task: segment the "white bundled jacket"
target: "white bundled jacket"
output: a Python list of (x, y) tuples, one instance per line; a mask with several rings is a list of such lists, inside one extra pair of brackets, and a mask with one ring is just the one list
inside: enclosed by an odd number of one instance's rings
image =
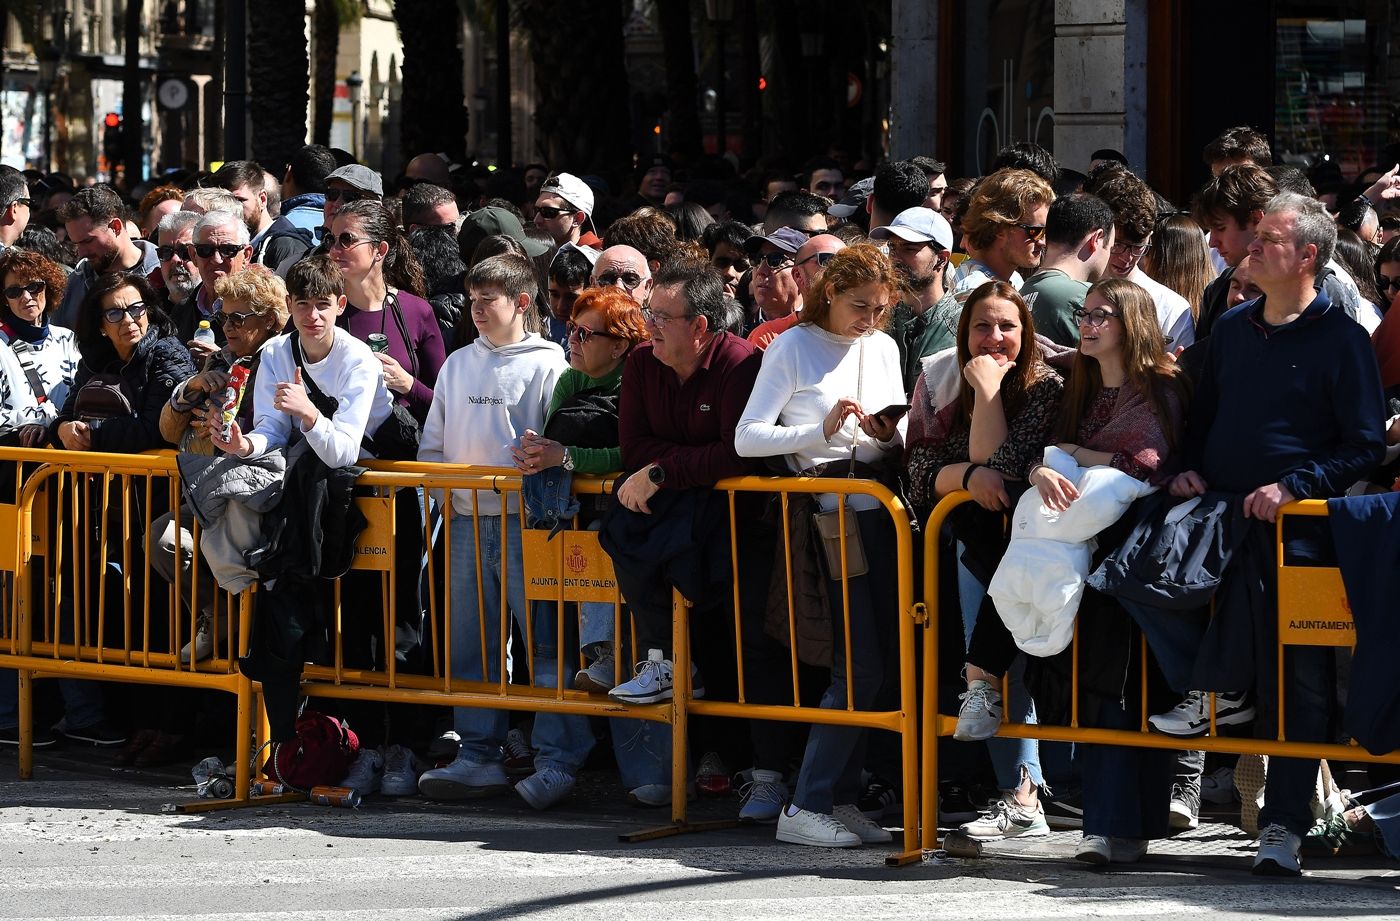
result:
[(1017, 503), (1011, 530), (1011, 540), (988, 588), (997, 610), (1022, 652), (1041, 657), (1056, 655), (1071, 643), (1075, 619), (1098, 534), (1118, 520), (1132, 502), (1156, 488), (1110, 466), (1080, 467), (1069, 454), (1052, 445), (1044, 450), (1044, 463), (1073, 482), (1080, 495), (1064, 512), (1056, 513), (1043, 506), (1037, 489), (1028, 489)]

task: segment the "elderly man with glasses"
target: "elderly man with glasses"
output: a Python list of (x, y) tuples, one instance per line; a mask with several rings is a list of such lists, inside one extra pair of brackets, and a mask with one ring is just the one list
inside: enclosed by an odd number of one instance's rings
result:
[[(220, 309), (220, 302), (213, 292), (216, 282), (247, 267), (251, 260), (252, 252), (248, 230), (241, 214), (223, 211), (210, 211), (202, 216), (194, 226), (193, 241), (187, 248), (199, 273), (201, 284), (173, 318), (177, 336), (186, 343), (196, 362), (215, 352), (225, 344), (222, 326), (216, 322), (214, 316)], [(201, 320), (210, 321), (217, 345), (195, 340), (195, 334)]]
[(653, 290), (652, 274), (646, 258), (639, 250), (627, 245), (616, 245), (603, 250), (593, 267), (591, 282), (592, 286), (619, 287), (644, 309), (649, 306)]
[[(835, 254), (845, 247), (845, 243), (836, 236), (824, 233), (813, 236), (794, 253), (791, 273), (800, 297), (805, 298), (826, 265)], [(800, 309), (784, 316), (763, 322), (750, 332), (746, 339), (764, 351), (774, 338), (797, 324), (801, 317)]]
[(759, 324), (785, 317), (800, 311), (802, 306), (802, 294), (794, 275), (797, 251), (814, 235), (810, 232), (790, 227), (780, 227), (766, 235), (755, 235), (746, 241), (743, 249), (754, 265), (752, 290), (757, 313), (745, 326), (745, 334), (752, 332)]

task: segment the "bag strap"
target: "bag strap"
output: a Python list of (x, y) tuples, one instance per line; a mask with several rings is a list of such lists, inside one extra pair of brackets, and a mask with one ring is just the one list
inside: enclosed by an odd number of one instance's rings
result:
[[(858, 362), (857, 403), (861, 403), (863, 390), (863, 367), (865, 339), (863, 335), (858, 342)], [(857, 423), (852, 439), (849, 469), (846, 478), (851, 479), (856, 478), (856, 460), (857, 444), (860, 432), (859, 423)]]
[(335, 412), (339, 405), (338, 401), (329, 398), (314, 381), (305, 365), (299, 342), (299, 333), (293, 333), (291, 337), (291, 349), (296, 366), (301, 372), (302, 382), (307, 391), (308, 395), (319, 412), (328, 418), (333, 418)]
[(11, 347), (24, 373), (37, 403), (44, 403), (47, 399), (47, 394), (42, 380), (33, 361), (32, 354), (33, 350), (30, 344), (22, 340), (11, 338)]
[(411, 375), (416, 382), (419, 375), (419, 363), (414, 342), (411, 338), (398, 299), (396, 290), (389, 290), (386, 299), (386, 304), (391, 310), (395, 323), (409, 355)]

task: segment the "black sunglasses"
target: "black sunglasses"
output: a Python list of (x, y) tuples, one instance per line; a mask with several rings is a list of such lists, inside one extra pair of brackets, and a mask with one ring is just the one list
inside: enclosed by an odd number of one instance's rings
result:
[(6, 298), (12, 300), (17, 300), (23, 295), (27, 293), (31, 296), (36, 297), (45, 291), (47, 286), (45, 281), (39, 280), (35, 280), (23, 285), (14, 285), (6, 287), (3, 292)]
[(357, 237), (347, 231), (343, 231), (339, 235), (328, 234), (323, 238), (328, 250), (339, 249), (346, 250), (362, 244), (373, 244), (377, 242), (370, 239)]
[(158, 257), (161, 261), (168, 261), (177, 256), (186, 261), (190, 259), (189, 244), (157, 245), (156, 250)]
[(640, 275), (634, 272), (628, 272), (620, 274), (613, 272), (609, 272), (598, 276), (594, 280), (597, 285), (605, 287), (615, 287), (620, 280), (628, 292), (635, 290), (645, 279)]
[(547, 219), (555, 219), (562, 215), (572, 215), (577, 212), (573, 209), (560, 208), (549, 206), (540, 206), (536, 208), (536, 213), (543, 215)]
[(379, 198), (372, 193), (351, 189), (328, 188), (324, 193), (326, 201), (350, 203), (367, 198)]
[(794, 263), (794, 267), (802, 265), (815, 259), (818, 265), (823, 268), (836, 257), (836, 252), (818, 252), (799, 261)]
[(757, 258), (758, 262), (764, 263), (772, 270), (778, 270), (791, 260), (791, 255), (787, 253), (778, 252), (759, 255)]
[(1017, 223), (1016, 226), (1023, 230), (1027, 238), (1031, 242), (1038, 242), (1046, 235), (1046, 225), (1040, 224), (1031, 224)]
[(751, 268), (751, 264), (747, 259), (739, 258), (725, 257), (721, 256), (712, 258), (712, 265), (722, 271), (733, 269), (740, 274), (744, 273)]
[(197, 243), (192, 245), (194, 251), (200, 258), (207, 259), (212, 258), (216, 251), (224, 260), (231, 260), (246, 248), (246, 244), (233, 244), (229, 243), (223, 244)]
[(107, 308), (102, 311), (102, 317), (106, 322), (114, 324), (121, 323), (125, 316), (129, 316), (134, 320), (139, 319), (147, 313), (147, 304), (139, 301), (122, 307)]
[(233, 329), (241, 329), (248, 320), (262, 316), (254, 311), (229, 313), (220, 311), (212, 314), (212, 319), (222, 327)]
[[(1378, 275), (1379, 286), (1382, 291), (1400, 291), (1400, 276), (1392, 278), (1382, 275)], [(6, 293), (8, 297), (11, 289), (7, 289)]]

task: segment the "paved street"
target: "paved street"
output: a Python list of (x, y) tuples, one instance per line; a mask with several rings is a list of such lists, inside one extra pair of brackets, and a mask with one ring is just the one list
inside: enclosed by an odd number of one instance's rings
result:
[[(1400, 917), (1400, 869), (1378, 861), (1337, 860), (1315, 865), (1303, 882), (1259, 883), (1247, 874), (1250, 842), (1231, 827), (1210, 823), (1128, 871), (1094, 872), (1068, 861), (1077, 834), (993, 847), (983, 859), (887, 870), (882, 850), (822, 851), (776, 844), (769, 829), (736, 829), (627, 845), (616, 834), (666, 817), (608, 805), (619, 792), (603, 774), (587, 774), (569, 809), (539, 815), (514, 798), (467, 806), (430, 806), (420, 800), (373, 800), (357, 812), (302, 804), (190, 816), (161, 812), (161, 805), (193, 798), (193, 790), (177, 772), (137, 774), (106, 767), (109, 756), (81, 750), (41, 752), (36, 781), (19, 782), (13, 749), (0, 757), (0, 919), (360, 919), (493, 921), (497, 919), (651, 919), (933, 918), (966, 919), (1250, 917)], [(708, 802), (694, 810), (701, 819), (731, 814), (731, 802)]]

